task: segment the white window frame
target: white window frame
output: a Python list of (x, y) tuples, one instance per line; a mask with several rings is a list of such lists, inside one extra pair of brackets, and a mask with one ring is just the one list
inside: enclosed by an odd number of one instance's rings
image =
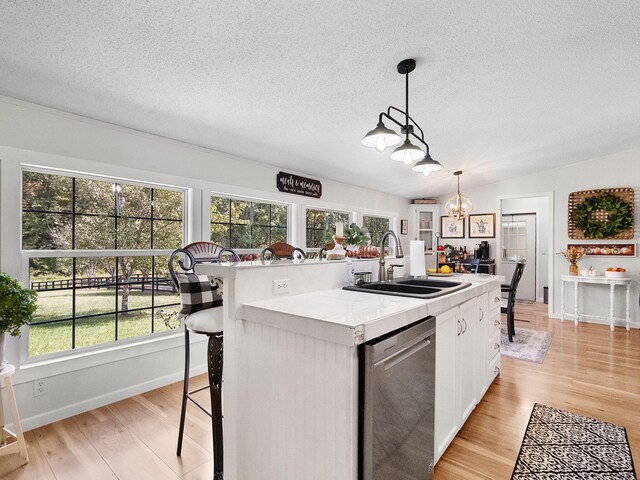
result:
[(322, 247), (310, 247), (306, 244), (307, 238), (307, 214), (308, 210), (315, 210), (339, 213), (348, 215), (348, 224), (344, 227), (348, 227), (350, 223), (356, 222), (357, 214), (355, 211), (339, 207), (320, 205), (306, 205), (302, 213), (302, 221), (300, 222), (301, 228), (301, 238), (304, 243), (303, 249), (308, 253), (316, 253), (320, 251)]
[[(143, 187), (177, 191), (183, 193), (182, 222), (182, 234), (183, 242), (188, 242), (190, 227), (190, 218), (191, 192), (189, 188), (180, 186), (165, 184), (161, 182), (141, 181), (128, 178), (74, 171), (62, 169), (23, 164), (20, 167), (19, 195), (21, 202), (23, 197), (23, 172), (32, 172), (116, 183), (120, 182)], [(30, 285), (29, 268), (31, 258), (76, 258), (99, 257), (135, 256), (170, 256), (174, 249), (114, 249), (84, 250), (80, 249), (70, 250), (28, 250), (22, 249), (22, 209), (20, 205), (19, 232), (19, 241), (21, 257), (21, 277), (23, 284)], [(149, 334), (121, 340), (114, 340), (87, 347), (76, 348), (40, 355), (36, 357), (29, 357), (29, 328), (23, 328), (20, 342), (20, 364), (25, 365), (45, 363), (52, 360), (62, 359), (121, 347), (164, 337), (175, 336), (175, 331), (156, 332)], [(179, 332), (182, 333), (182, 328), (178, 328)]]
[[(210, 191), (206, 209), (206, 213), (208, 217), (208, 226), (206, 234), (208, 241), (211, 241), (211, 197), (213, 196), (235, 200), (256, 203), (265, 203), (273, 205), (284, 205), (287, 209), (287, 231), (286, 242), (291, 244), (294, 243), (294, 235), (295, 226), (294, 217), (295, 205), (291, 203), (283, 201), (264, 198), (239, 195), (214, 191)], [(233, 250), (242, 255), (247, 254), (260, 254), (264, 250), (260, 248), (242, 249), (237, 249), (230, 246)], [(222, 245), (226, 247), (227, 245)]]

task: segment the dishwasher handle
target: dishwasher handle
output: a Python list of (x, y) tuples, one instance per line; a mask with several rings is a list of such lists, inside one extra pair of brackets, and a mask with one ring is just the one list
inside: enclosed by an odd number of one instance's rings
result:
[(374, 368), (384, 363), (384, 371), (388, 370), (412, 355), (431, 344), (431, 335), (430, 335), (416, 343), (409, 345), (402, 349), (385, 358), (380, 360), (374, 364)]

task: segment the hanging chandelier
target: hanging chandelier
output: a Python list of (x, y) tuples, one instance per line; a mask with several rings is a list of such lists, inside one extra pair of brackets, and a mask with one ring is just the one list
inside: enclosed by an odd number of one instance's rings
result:
[[(424, 139), (424, 132), (416, 122), (409, 116), (409, 73), (415, 69), (416, 63), (414, 59), (405, 59), (397, 65), (397, 72), (405, 76), (405, 95), (406, 105), (404, 111), (394, 106), (389, 106), (386, 112), (379, 113), (379, 120), (376, 128), (368, 132), (361, 141), (362, 145), (373, 148), (380, 152), (384, 151), (387, 147), (393, 146), (401, 142), (402, 138), (393, 130), (384, 126), (383, 117), (399, 126), (401, 130), (401, 134), (405, 136), (405, 141), (390, 154), (391, 160), (400, 161), (407, 165), (417, 162), (412, 166), (412, 170), (425, 176), (444, 167), (430, 156), (429, 146)], [(425, 146), (426, 151), (411, 143), (410, 136)], [(395, 118), (398, 114), (405, 119), (399, 120)], [(419, 130), (419, 136), (414, 130)]]
[(473, 208), (472, 203), (468, 198), (460, 194), (460, 175), (464, 172), (460, 171), (453, 172), (457, 179), (457, 194), (450, 198), (444, 206), (445, 211), (448, 212), (448, 216), (458, 220), (463, 219), (469, 215)]

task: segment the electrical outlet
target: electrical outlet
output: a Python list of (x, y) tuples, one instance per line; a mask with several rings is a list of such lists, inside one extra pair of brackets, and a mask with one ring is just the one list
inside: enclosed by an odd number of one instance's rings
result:
[(34, 382), (33, 389), (33, 395), (34, 397), (43, 395), (47, 393), (48, 393), (48, 391), (47, 384), (45, 379), (41, 379), (39, 380), (35, 380)]
[(276, 294), (280, 294), (289, 293), (290, 289), (289, 279), (285, 279), (281, 280), (273, 280), (273, 293)]

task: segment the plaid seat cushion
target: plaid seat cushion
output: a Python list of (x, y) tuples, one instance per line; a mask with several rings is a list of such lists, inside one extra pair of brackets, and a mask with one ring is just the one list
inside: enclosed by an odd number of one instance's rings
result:
[(211, 279), (205, 275), (199, 275), (192, 273), (181, 273), (176, 275), (179, 287), (182, 308), (179, 313), (180, 316), (185, 316), (198, 311), (222, 305), (222, 280), (218, 278)]

